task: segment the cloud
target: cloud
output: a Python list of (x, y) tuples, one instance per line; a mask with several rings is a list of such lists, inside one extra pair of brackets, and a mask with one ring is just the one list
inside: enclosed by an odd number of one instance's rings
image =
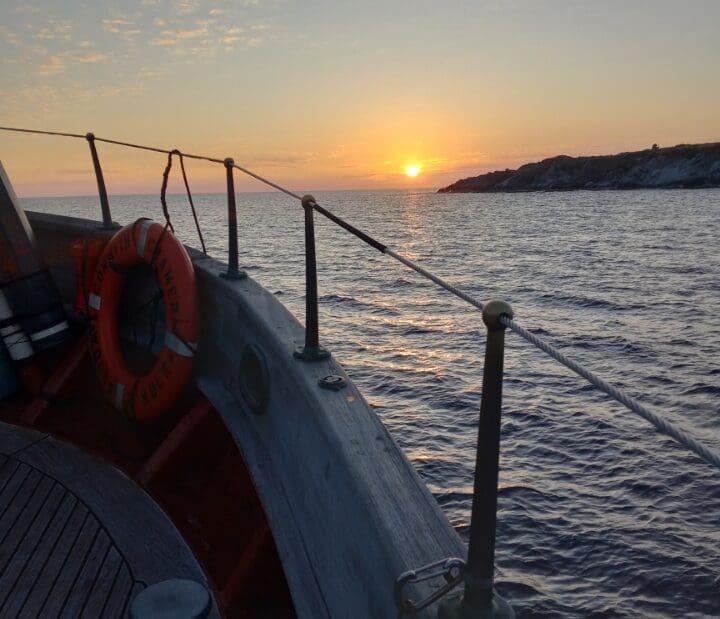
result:
[(112, 33), (118, 34), (124, 32), (125, 29), (121, 28), (121, 26), (135, 25), (133, 22), (124, 18), (117, 18), (113, 19), (102, 19), (102, 28), (106, 31)]
[(95, 53), (79, 57), (78, 60), (83, 63), (93, 64), (96, 63), (101, 62), (107, 59), (107, 55), (103, 53)]
[(53, 20), (49, 20), (48, 25), (39, 29), (35, 36), (37, 39), (44, 40), (53, 40), (57, 39), (70, 40), (72, 37), (72, 25), (69, 21), (56, 22)]
[(118, 18), (108, 19), (102, 19), (102, 27), (105, 31), (116, 35), (125, 40), (126, 43), (130, 44), (136, 36), (142, 32), (141, 30), (136, 27), (135, 22), (123, 17)]
[(194, 13), (197, 11), (199, 3), (198, 0), (183, 0), (175, 3), (174, 11), (181, 15), (186, 15)]
[(176, 39), (184, 40), (198, 38), (204, 36), (208, 34), (208, 27), (202, 27), (197, 29), (191, 30), (182, 30), (175, 32)]
[(0, 25), (0, 34), (4, 38), (6, 42), (14, 46), (20, 46), (20, 40), (17, 34), (8, 28)]
[(289, 152), (281, 154), (272, 154), (260, 155), (252, 158), (247, 161), (248, 165), (267, 167), (294, 167), (300, 165), (306, 165), (318, 160), (318, 154), (314, 152)]
[(44, 63), (39, 66), (38, 71), (42, 76), (49, 76), (64, 72), (67, 67), (59, 56), (50, 56)]
[(146, 67), (141, 67), (139, 71), (139, 76), (145, 78), (154, 78), (162, 76), (166, 74), (166, 72), (158, 69)]

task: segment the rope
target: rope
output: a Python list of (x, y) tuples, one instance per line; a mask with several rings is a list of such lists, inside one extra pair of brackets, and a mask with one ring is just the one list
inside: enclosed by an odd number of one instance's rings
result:
[[(169, 227), (174, 234), (174, 228), (171, 222), (166, 199), (166, 194), (170, 171), (172, 166), (172, 158), (174, 154), (179, 154), (179, 151), (175, 150), (169, 152), (166, 166), (163, 172), (162, 179), (163, 177), (161, 188), (160, 196), (163, 213), (167, 229)], [(159, 246), (159, 241), (157, 245)]]
[(500, 322), (566, 367), (584, 378), (594, 386), (608, 395), (655, 426), (659, 431), (673, 438), (678, 442), (695, 453), (708, 463), (720, 469), (720, 454), (715, 453), (688, 434), (652, 412), (636, 400), (571, 359), (551, 345), (544, 341), (521, 326), (507, 316), (500, 316)]
[(207, 255), (206, 247), (199, 222), (197, 216), (195, 207), (189, 185), (184, 165), (184, 155), (178, 151), (180, 163), (183, 179), (185, 186), (192, 213), (201, 245), (203, 253)]
[(23, 133), (57, 136), (87, 139), (85, 135), (72, 133), (58, 132), (28, 129), (20, 128), (6, 127), (0, 126), (0, 130)]
[(389, 248), (386, 248), (385, 253), (434, 282), (451, 293), (482, 311), (483, 309), (483, 303), (467, 294), (461, 290), (421, 267), (412, 261), (396, 253)]
[[(655, 414), (615, 386), (611, 385), (533, 334), (506, 316), (501, 316), (500, 321), (506, 326), (550, 356), (588, 381), (594, 386), (608, 395), (655, 426), (659, 431), (669, 436), (698, 455), (706, 462), (720, 469), (720, 455), (715, 453), (691, 436)], [(401, 255), (317, 204), (312, 202), (313, 209), (317, 211), (367, 244), (398, 261), (480, 310), (483, 310), (483, 303), (407, 258)], [(133, 148), (167, 154), (168, 162), (163, 177), (161, 199), (166, 220), (166, 227), (171, 226), (165, 200), (165, 192), (173, 154), (179, 154), (182, 163), (182, 156), (225, 165), (225, 160), (201, 155), (196, 155), (120, 141), (95, 137), (96, 141)], [(233, 163), (233, 167), (263, 183), (281, 192), (302, 202), (301, 196), (263, 177), (240, 165)], [(25, 129), (0, 126), (0, 130), (86, 139), (86, 135)]]

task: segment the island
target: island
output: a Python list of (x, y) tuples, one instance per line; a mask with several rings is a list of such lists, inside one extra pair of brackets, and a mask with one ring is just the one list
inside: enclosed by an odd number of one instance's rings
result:
[(562, 155), (527, 164), (513, 170), (496, 171), (460, 180), (446, 187), (439, 189), (438, 193), (546, 191), (658, 188), (699, 188), (720, 187), (720, 143), (713, 143), (688, 145), (684, 144), (663, 148), (654, 145), (649, 149), (612, 155), (574, 157)]

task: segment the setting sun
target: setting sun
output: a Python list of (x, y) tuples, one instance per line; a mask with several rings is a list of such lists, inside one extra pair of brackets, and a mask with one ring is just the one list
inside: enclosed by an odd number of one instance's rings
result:
[(408, 177), (413, 177), (413, 178), (419, 175), (421, 170), (420, 166), (415, 164), (408, 164), (405, 168), (405, 172)]

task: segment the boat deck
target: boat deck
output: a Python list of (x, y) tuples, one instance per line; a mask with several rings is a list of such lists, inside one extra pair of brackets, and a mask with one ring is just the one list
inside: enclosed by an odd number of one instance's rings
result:
[(0, 422), (0, 617), (127, 617), (133, 598), (147, 586), (165, 580), (179, 578), (194, 580), (207, 586), (205, 577), (185, 542), (168, 518), (145, 492), (116, 469), (67, 444), (40, 433)]

